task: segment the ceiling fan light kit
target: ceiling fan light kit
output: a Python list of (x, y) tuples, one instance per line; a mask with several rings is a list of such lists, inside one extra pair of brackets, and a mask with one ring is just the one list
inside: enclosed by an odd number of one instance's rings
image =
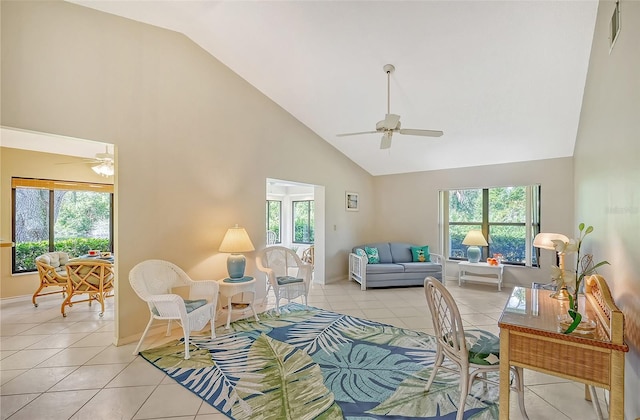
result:
[(100, 163), (97, 165), (91, 167), (91, 168), (95, 173), (105, 177), (109, 177), (114, 175), (114, 170), (113, 161), (107, 161)]
[(89, 164), (91, 168), (95, 173), (104, 177), (109, 177), (113, 176), (115, 171), (114, 166), (114, 155), (108, 152), (108, 146), (105, 146), (105, 153), (99, 153), (95, 154), (95, 158), (91, 159), (84, 159), (79, 162), (71, 162), (59, 163), (62, 164), (76, 164), (80, 163)]
[(104, 177), (109, 177), (114, 175), (114, 155), (108, 152), (108, 146), (105, 146), (105, 153), (97, 153), (95, 158), (93, 162), (98, 164), (90, 167), (96, 173)]
[(340, 137), (367, 134), (383, 133), (380, 145), (380, 149), (389, 149), (391, 145), (392, 136), (394, 132), (404, 135), (422, 136), (429, 137), (439, 137), (443, 135), (443, 131), (437, 130), (411, 129), (401, 129), (400, 117), (399, 115), (390, 113), (390, 75), (396, 68), (391, 64), (385, 64), (383, 69), (387, 75), (387, 112), (384, 120), (377, 122), (375, 131), (369, 131), (339, 134), (336, 136)]

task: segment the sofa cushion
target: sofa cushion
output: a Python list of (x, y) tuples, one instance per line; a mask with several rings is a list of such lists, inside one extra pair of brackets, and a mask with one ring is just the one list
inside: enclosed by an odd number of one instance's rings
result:
[(373, 247), (365, 247), (365, 251), (368, 259), (368, 263), (371, 264), (376, 264), (380, 263), (379, 252), (377, 248)]
[(361, 248), (356, 248), (354, 251), (355, 254), (361, 257), (365, 257), (366, 256), (366, 252)]
[(412, 246), (411, 248), (412, 258), (412, 262), (430, 262), (430, 258), (429, 247), (428, 245), (424, 246)]
[(410, 249), (413, 244), (396, 242), (392, 242), (390, 245), (390, 249), (393, 263), (398, 263), (411, 262), (412, 260), (411, 249)]
[(372, 274), (380, 274), (399, 273), (404, 273), (404, 268), (402, 265), (389, 263), (380, 263), (378, 264), (367, 265), (367, 275)]
[(393, 263), (392, 254), (391, 255), (390, 245), (387, 241), (383, 243), (372, 243), (359, 247), (361, 248), (368, 247), (373, 248), (377, 248), (380, 261), (380, 263)]
[(418, 262), (414, 263), (410, 262), (411, 263), (400, 263), (404, 268), (404, 272), (409, 273), (423, 273), (427, 274), (432, 273), (437, 273), (441, 272), (442, 268), (441, 264), (431, 263), (422, 263)]

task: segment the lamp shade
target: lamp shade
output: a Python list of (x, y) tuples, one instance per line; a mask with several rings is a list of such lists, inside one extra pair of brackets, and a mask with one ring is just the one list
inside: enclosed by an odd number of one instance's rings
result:
[(564, 242), (569, 242), (569, 238), (563, 234), (553, 233), (547, 233), (541, 232), (536, 235), (533, 242), (533, 246), (538, 248), (551, 250), (555, 250), (555, 245), (552, 240), (560, 240)]
[(229, 228), (225, 235), (219, 248), (219, 252), (232, 253), (250, 252), (255, 250), (255, 249), (245, 229), (235, 224), (235, 227)]
[(463, 245), (476, 246), (489, 246), (481, 231), (479, 230), (472, 230), (467, 233), (462, 243)]

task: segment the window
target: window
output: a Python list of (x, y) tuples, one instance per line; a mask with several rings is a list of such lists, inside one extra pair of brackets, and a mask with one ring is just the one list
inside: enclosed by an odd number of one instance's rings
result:
[(482, 231), (489, 244), (483, 251), (482, 259), (486, 261), (487, 255), (502, 254), (505, 262), (511, 264), (537, 266), (537, 253), (533, 252), (532, 240), (540, 230), (540, 185), (532, 186), (523, 186), (441, 191), (441, 203), (443, 248), (449, 259), (466, 259), (466, 246), (461, 244), (469, 230), (478, 229)]
[(53, 251), (64, 251), (75, 257), (85, 254), (91, 249), (106, 251), (113, 251), (112, 241), (113, 233), (113, 185), (32, 179), (12, 178), (13, 218), (12, 222), (13, 240), (16, 244), (13, 250), (13, 273), (36, 271), (35, 258), (43, 253)]
[(282, 203), (281, 201), (271, 200), (266, 200), (266, 222), (267, 230), (275, 233), (275, 243), (281, 243), (281, 225)]
[(293, 223), (293, 243), (312, 244), (314, 243), (314, 200), (306, 200), (304, 201), (292, 201)]

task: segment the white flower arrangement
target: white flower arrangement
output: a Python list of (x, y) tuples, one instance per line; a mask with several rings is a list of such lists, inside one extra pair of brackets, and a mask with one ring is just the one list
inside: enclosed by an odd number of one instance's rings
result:
[(581, 249), (584, 238), (594, 230), (592, 226), (585, 227), (585, 223), (580, 223), (578, 227), (579, 231), (578, 239), (571, 239), (567, 242), (560, 240), (553, 240), (554, 245), (557, 252), (562, 255), (577, 254), (575, 270), (562, 269), (556, 265), (552, 266), (552, 272), (551, 276), (555, 283), (558, 289), (564, 287), (571, 288), (569, 316), (575, 321), (565, 333), (569, 333), (579, 324), (581, 317), (578, 311), (578, 294), (583, 280), (587, 276), (595, 273), (597, 268), (610, 263), (606, 260), (593, 264), (593, 254), (586, 254), (581, 257)]

